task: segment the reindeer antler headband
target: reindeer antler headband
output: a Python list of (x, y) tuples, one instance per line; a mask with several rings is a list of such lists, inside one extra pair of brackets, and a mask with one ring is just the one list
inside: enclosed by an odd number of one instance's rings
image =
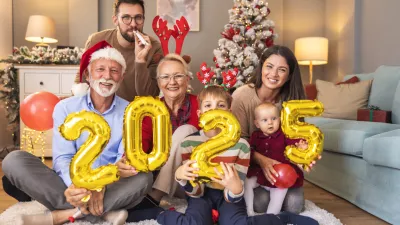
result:
[(176, 44), (176, 48), (175, 53), (179, 55), (180, 55), (182, 48), (184, 40), (190, 29), (189, 25), (187, 21), (183, 16), (178, 20), (176, 20), (176, 22), (174, 26), (174, 30), (168, 28), (166, 19), (165, 21), (157, 15), (153, 20), (152, 25), (153, 30), (156, 34), (160, 41), (164, 55), (164, 56), (168, 54), (169, 53), (168, 44), (171, 35), (175, 38)]
[(200, 72), (197, 72), (197, 77), (202, 84), (205, 85), (205, 89), (206, 88), (211, 85), (218, 85), (224, 87), (226, 91), (227, 90), (233, 87), (237, 81), (236, 77), (238, 73), (238, 68), (231, 69), (226, 72), (224, 71), (222, 72), (222, 76), (223, 80), (222, 84), (214, 83), (211, 81), (215, 74), (207, 65), (204, 61), (200, 67)]

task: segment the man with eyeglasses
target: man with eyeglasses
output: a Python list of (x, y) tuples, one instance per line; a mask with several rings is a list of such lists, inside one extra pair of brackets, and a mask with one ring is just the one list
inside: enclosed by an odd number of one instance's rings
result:
[[(157, 85), (156, 74), (156, 70), (159, 60), (163, 55), (160, 43), (155, 39), (143, 34), (143, 30), (145, 15), (144, 0), (115, 0), (114, 9), (113, 22), (116, 28), (102, 31), (92, 34), (87, 40), (85, 48), (88, 49), (100, 41), (105, 40), (122, 53), (126, 61), (127, 65), (125, 77), (117, 93), (117, 95), (130, 102), (137, 96), (159, 96), (159, 89)], [(141, 42), (135, 33), (136, 31), (140, 33), (148, 45)], [(76, 76), (75, 83), (84, 82), (79, 80), (79, 76)]]

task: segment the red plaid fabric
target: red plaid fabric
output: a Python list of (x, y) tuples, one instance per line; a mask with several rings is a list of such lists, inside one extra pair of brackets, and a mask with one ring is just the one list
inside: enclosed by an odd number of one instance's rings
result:
[[(188, 124), (189, 118), (190, 120), (191, 112), (190, 114), (191, 104), (190, 99), (188, 94), (186, 94), (185, 98), (181, 107), (178, 111), (177, 117), (176, 115), (175, 117), (170, 109), (170, 116), (172, 128), (172, 133), (180, 126), (186, 124)], [(164, 101), (164, 98), (161, 99)]]

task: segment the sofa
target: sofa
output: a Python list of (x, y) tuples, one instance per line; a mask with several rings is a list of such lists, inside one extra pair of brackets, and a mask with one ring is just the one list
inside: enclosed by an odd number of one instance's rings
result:
[(400, 81), (400, 66), (380, 66), (374, 73), (365, 74), (345, 75), (344, 80), (357, 76), (361, 80), (373, 80), (368, 98), (368, 105), (378, 106), (382, 110), (391, 111), (391, 124), (387, 123), (373, 122), (317, 117), (306, 118), (306, 122), (313, 124), (319, 127), (324, 134), (324, 150), (321, 158), (311, 172), (305, 175), (306, 180), (330, 192), (343, 198), (364, 210), (392, 224), (400, 224)]

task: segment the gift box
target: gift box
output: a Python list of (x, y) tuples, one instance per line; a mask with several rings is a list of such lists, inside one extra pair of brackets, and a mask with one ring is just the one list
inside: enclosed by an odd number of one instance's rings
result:
[(374, 122), (391, 123), (391, 111), (387, 111), (376, 109), (371, 109), (365, 108), (367, 109), (358, 109), (357, 116), (357, 121), (369, 121)]

